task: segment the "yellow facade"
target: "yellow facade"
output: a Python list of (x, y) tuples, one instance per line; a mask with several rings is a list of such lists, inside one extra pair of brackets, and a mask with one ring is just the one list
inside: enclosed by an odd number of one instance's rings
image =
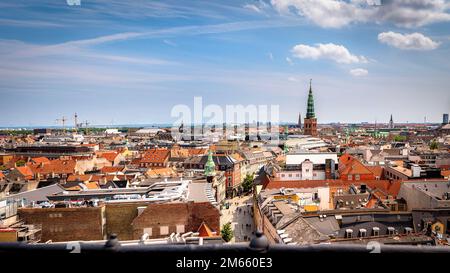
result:
[(299, 196), (295, 194), (291, 194), (293, 195), (275, 195), (274, 198), (276, 200), (290, 200), (297, 203), (298, 201), (299, 203)]
[(17, 242), (18, 238), (18, 234), (16, 230), (0, 230), (0, 242)]

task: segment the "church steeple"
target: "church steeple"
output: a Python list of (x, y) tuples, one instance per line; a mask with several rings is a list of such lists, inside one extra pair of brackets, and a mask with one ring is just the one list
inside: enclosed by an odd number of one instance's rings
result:
[(213, 177), (215, 174), (215, 164), (213, 160), (212, 153), (212, 152), (210, 149), (208, 153), (208, 158), (206, 164), (205, 163), (204, 173), (206, 177)]
[(389, 128), (391, 129), (395, 128), (394, 127), (393, 117), (391, 113), (389, 124)]
[(310, 86), (308, 96), (307, 107), (307, 111), (306, 118), (315, 118), (314, 105), (314, 100), (312, 90), (312, 83), (311, 85), (312, 80), (310, 80)]
[(304, 131), (303, 131), (305, 135), (317, 136), (317, 120), (315, 116), (314, 107), (314, 100), (312, 92), (312, 86), (311, 81), (313, 80), (310, 80), (310, 84), (308, 96), (307, 107), (307, 111), (306, 116), (304, 120)]

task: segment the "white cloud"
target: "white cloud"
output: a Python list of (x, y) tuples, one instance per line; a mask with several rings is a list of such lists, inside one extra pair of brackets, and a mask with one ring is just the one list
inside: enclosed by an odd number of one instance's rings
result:
[(247, 4), (243, 6), (244, 8), (254, 11), (258, 13), (262, 13), (262, 10), (257, 6), (253, 4)]
[(398, 26), (407, 27), (414, 27), (426, 25), (438, 22), (450, 21), (450, 14), (448, 13), (449, 5), (445, 0), (401, 0), (383, 1), (381, 5), (374, 5), (369, 3), (372, 1), (354, 0), (347, 1), (341, 0), (270, 0), (273, 7), (281, 13), (295, 13), (308, 19), (319, 26), (327, 28), (339, 28), (353, 23), (364, 22), (391, 22)]
[(164, 39), (163, 42), (168, 45), (172, 46), (176, 46), (178, 45), (174, 42), (170, 40)]
[(350, 74), (353, 76), (359, 77), (360, 76), (364, 76), (368, 75), (368, 70), (360, 68), (356, 68), (358, 69), (354, 69), (350, 70)]
[(286, 56), (286, 61), (287, 61), (289, 65), (294, 65), (294, 63), (291, 58), (287, 57)]
[(274, 60), (274, 57), (272, 53), (270, 52), (269, 51), (268, 55), (270, 59), (270, 60)]
[(314, 59), (312, 60), (321, 59), (329, 59), (334, 61), (338, 63), (343, 63), (347, 64), (352, 63), (366, 63), (367, 59), (363, 56), (357, 56), (350, 53), (347, 48), (341, 45), (337, 45), (332, 43), (324, 44), (319, 43), (314, 46), (312, 46), (301, 44), (294, 46), (291, 51), (295, 57), (303, 59)]
[(405, 34), (397, 33), (391, 31), (389, 32), (383, 32), (378, 35), (378, 40), (381, 42), (400, 49), (413, 50), (432, 50), (437, 48), (440, 43), (434, 41), (430, 38), (420, 33)]

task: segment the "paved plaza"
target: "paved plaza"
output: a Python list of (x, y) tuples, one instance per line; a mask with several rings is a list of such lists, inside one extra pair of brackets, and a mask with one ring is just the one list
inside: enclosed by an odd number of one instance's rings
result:
[(231, 242), (244, 242), (248, 241), (252, 238), (254, 231), (254, 227), (252, 207), (252, 195), (247, 196), (237, 197), (228, 200), (230, 207), (228, 209), (224, 208), (222, 209), (221, 224), (221, 228), (225, 223), (231, 222), (231, 225), (234, 232), (234, 236)]

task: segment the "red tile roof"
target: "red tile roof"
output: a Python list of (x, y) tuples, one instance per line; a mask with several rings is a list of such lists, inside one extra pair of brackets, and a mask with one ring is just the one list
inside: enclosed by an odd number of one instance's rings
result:
[(352, 158), (348, 160), (342, 160), (347, 162), (345, 163), (340, 163), (339, 166), (339, 172), (341, 176), (344, 175), (348, 175), (357, 174), (361, 175), (368, 174), (373, 174), (369, 169), (358, 160), (354, 158)]
[(119, 153), (118, 153), (114, 151), (112, 152), (106, 152), (100, 153), (100, 157), (102, 157), (106, 159), (111, 162), (113, 162), (115, 160)]
[(345, 153), (339, 157), (339, 164), (343, 164), (345, 165), (350, 161), (354, 159), (353, 156), (352, 156), (349, 154)]
[(0, 170), (0, 180), (4, 179), (5, 177), (5, 176)]
[(449, 177), (450, 175), (450, 170), (443, 170), (442, 172), (441, 170), (441, 175), (444, 177)]
[(26, 179), (32, 179), (34, 175), (33, 171), (32, 170), (32, 169), (27, 166), (23, 166), (21, 167), (16, 167), (16, 168), (25, 178)]
[(51, 161), (48, 158), (44, 157), (35, 157), (37, 158), (32, 158), (31, 161), (32, 162), (37, 164), (42, 163), (48, 163)]
[(211, 230), (205, 222), (203, 222), (200, 226), (197, 232), (199, 232), (199, 237), (214, 237), (216, 236)]
[(90, 181), (90, 180), (92, 176), (93, 175), (69, 175), (68, 179), (67, 177), (67, 182), (74, 182), (79, 181), (81, 182)]
[(381, 178), (383, 173), (383, 167), (379, 166), (366, 166), (366, 168), (367, 168), (377, 177)]
[(207, 154), (208, 150), (204, 148), (190, 148), (192, 149), (188, 149), (188, 151), (190, 156), (195, 155), (202, 155)]
[(147, 150), (142, 157), (140, 161), (142, 163), (163, 163), (168, 159), (170, 152), (168, 149), (150, 149), (152, 150)]
[(348, 187), (352, 184), (358, 186), (364, 184), (371, 189), (378, 189), (382, 191), (387, 194), (392, 195), (395, 199), (400, 189), (402, 181), (394, 181), (390, 182), (389, 180), (377, 180), (355, 181), (331, 180), (298, 180), (290, 181), (270, 180), (262, 187), (265, 189), (279, 189), (283, 187), (286, 188), (311, 188), (324, 187), (328, 186), (331, 187)]
[(114, 173), (121, 172), (126, 168), (123, 166), (104, 166), (101, 170), (102, 173)]
[(26, 165), (31, 168), (34, 173), (45, 174), (75, 174), (76, 162), (75, 160), (71, 160), (55, 159), (57, 160), (52, 160), (49, 162), (45, 164), (34, 164), (30, 162)]

